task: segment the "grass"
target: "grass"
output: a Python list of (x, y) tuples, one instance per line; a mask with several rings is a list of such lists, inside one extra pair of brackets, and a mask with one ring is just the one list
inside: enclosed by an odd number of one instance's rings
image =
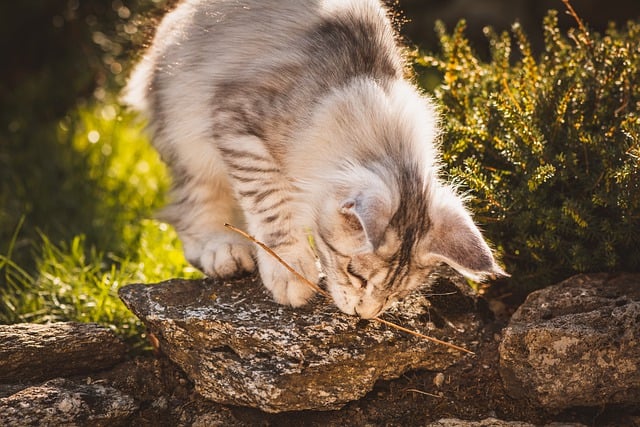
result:
[[(21, 184), (13, 194), (2, 193), (0, 199), (7, 200), (11, 195), (13, 204), (0, 204), (0, 217), (4, 219), (0, 245), (0, 323), (69, 321), (94, 322), (109, 326), (126, 339), (142, 336), (141, 324), (117, 297), (118, 288), (129, 283), (151, 283), (174, 277), (200, 277), (199, 273), (185, 262), (177, 235), (171, 227), (152, 218), (154, 210), (164, 203), (169, 181), (167, 171), (144, 135), (142, 125), (114, 103), (80, 107), (76, 112), (49, 126), (51, 138), (42, 138), (40, 145), (21, 146), (23, 151), (13, 158), (27, 160), (13, 167), (15, 174), (7, 179)], [(19, 133), (11, 142), (21, 142)], [(8, 230), (7, 224), (13, 224), (13, 230)]]

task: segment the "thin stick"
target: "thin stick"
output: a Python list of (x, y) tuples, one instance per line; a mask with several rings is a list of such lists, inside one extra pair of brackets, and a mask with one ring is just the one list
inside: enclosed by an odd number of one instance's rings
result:
[(452, 348), (456, 350), (470, 354), (476, 354), (469, 350), (459, 346), (440, 340), (406, 328), (382, 319), (380, 317), (376, 317), (372, 319), (391, 327), (410, 334), (414, 335), (432, 342)]
[(572, 6), (570, 2), (570, 0), (562, 0), (570, 15), (574, 18), (577, 23), (579, 28), (586, 38), (586, 44), (591, 47), (591, 41), (589, 37), (589, 34), (583, 22)]
[(242, 230), (230, 224), (226, 223), (225, 222), (224, 226), (241, 235), (259, 246), (280, 263), (300, 280), (306, 284), (319, 293), (326, 297), (331, 297), (328, 293), (299, 273), (294, 269), (286, 262), (276, 253), (270, 248), (265, 244)]
[[(330, 298), (329, 294), (318, 286), (299, 273), (294, 269), (275, 252), (265, 244), (242, 230), (230, 224), (225, 223), (224, 226), (237, 233), (259, 246), (280, 263), (300, 280), (325, 297)], [(378, 317), (370, 319), (396, 329), (441, 345), (443, 345), (462, 352), (475, 355), (475, 353), (462, 347), (443, 341), (403, 327), (382, 319)]]
[(409, 388), (402, 391), (408, 392), (412, 392), (421, 394), (436, 398), (443, 398), (443, 396), (430, 393), (420, 390), (413, 388)]

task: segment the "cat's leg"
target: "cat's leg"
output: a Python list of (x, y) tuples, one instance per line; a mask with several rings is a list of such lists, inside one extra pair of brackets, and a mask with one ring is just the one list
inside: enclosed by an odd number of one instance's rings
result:
[[(254, 136), (245, 135), (226, 139), (218, 143), (223, 158), (228, 167), (228, 172), (244, 214), (249, 232), (273, 250), (295, 270), (314, 283), (318, 282), (319, 273), (313, 251), (309, 244), (305, 231), (292, 208), (292, 203), (294, 196), (294, 187), (282, 173), (260, 139)], [(315, 292), (312, 288), (297, 278), (279, 262), (263, 250), (256, 251), (260, 275), (266, 288), (270, 290), (277, 302), (294, 306), (304, 305)]]
[[(285, 216), (284, 218), (273, 220), (271, 224), (278, 223), (268, 231), (256, 233), (263, 242), (283, 259), (287, 264), (304, 277), (314, 283), (318, 283), (319, 273), (314, 255), (306, 238), (304, 229), (290, 223), (289, 219)], [(265, 287), (271, 291), (275, 300), (279, 303), (294, 306), (302, 306), (315, 294), (315, 290), (295, 276), (278, 261), (261, 249), (257, 254), (260, 274)], [(265, 223), (272, 220), (269, 218), (254, 218), (252, 227), (258, 230), (264, 229)]]
[(240, 275), (255, 270), (254, 254), (255, 250), (251, 243), (224, 227), (225, 223), (242, 225), (243, 221), (242, 214), (236, 202), (226, 175), (223, 171), (207, 174), (202, 174), (197, 177), (174, 171), (175, 183), (172, 192), (173, 202), (161, 212), (160, 216), (175, 226), (183, 245), (186, 259), (193, 265), (211, 277), (226, 278)]

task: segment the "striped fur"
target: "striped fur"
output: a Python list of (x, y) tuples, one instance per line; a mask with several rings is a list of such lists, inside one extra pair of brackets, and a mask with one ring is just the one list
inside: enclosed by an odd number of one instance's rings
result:
[(174, 176), (173, 203), (163, 211), (164, 218), (175, 226), (183, 242), (187, 259), (210, 276), (225, 278), (258, 268), (264, 283), (278, 302), (295, 306), (305, 304), (314, 292), (294, 278), (284, 267), (222, 227), (226, 221), (242, 226), (275, 250), (304, 276), (317, 281), (320, 273), (306, 235), (314, 235), (327, 286), (340, 310), (371, 318), (421, 284), (434, 266), (443, 260), (473, 278), (502, 273), (456, 193), (438, 179), (436, 114), (431, 103), (403, 78), (405, 64), (384, 7), (374, 0), (185, 0), (160, 24), (155, 39), (132, 75), (125, 94), (127, 102), (147, 114), (155, 145), (172, 170)]

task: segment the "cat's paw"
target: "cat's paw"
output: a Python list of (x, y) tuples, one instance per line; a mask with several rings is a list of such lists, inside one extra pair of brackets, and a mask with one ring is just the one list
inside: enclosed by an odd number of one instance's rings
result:
[[(281, 304), (296, 307), (306, 304), (309, 300), (316, 292), (313, 288), (299, 279), (281, 264), (268, 255), (265, 257), (259, 257), (259, 268), (261, 277), (264, 285), (272, 294), (275, 301)], [(293, 269), (312, 282), (317, 284), (319, 273), (314, 258), (310, 257), (297, 258), (291, 257), (283, 257), (288, 263)]]
[(196, 242), (184, 241), (185, 255), (188, 261), (208, 276), (216, 278), (228, 278), (242, 275), (255, 271), (256, 267), (254, 259), (254, 250), (251, 243), (243, 241), (226, 233), (220, 233), (209, 237), (205, 244), (200, 244)]

